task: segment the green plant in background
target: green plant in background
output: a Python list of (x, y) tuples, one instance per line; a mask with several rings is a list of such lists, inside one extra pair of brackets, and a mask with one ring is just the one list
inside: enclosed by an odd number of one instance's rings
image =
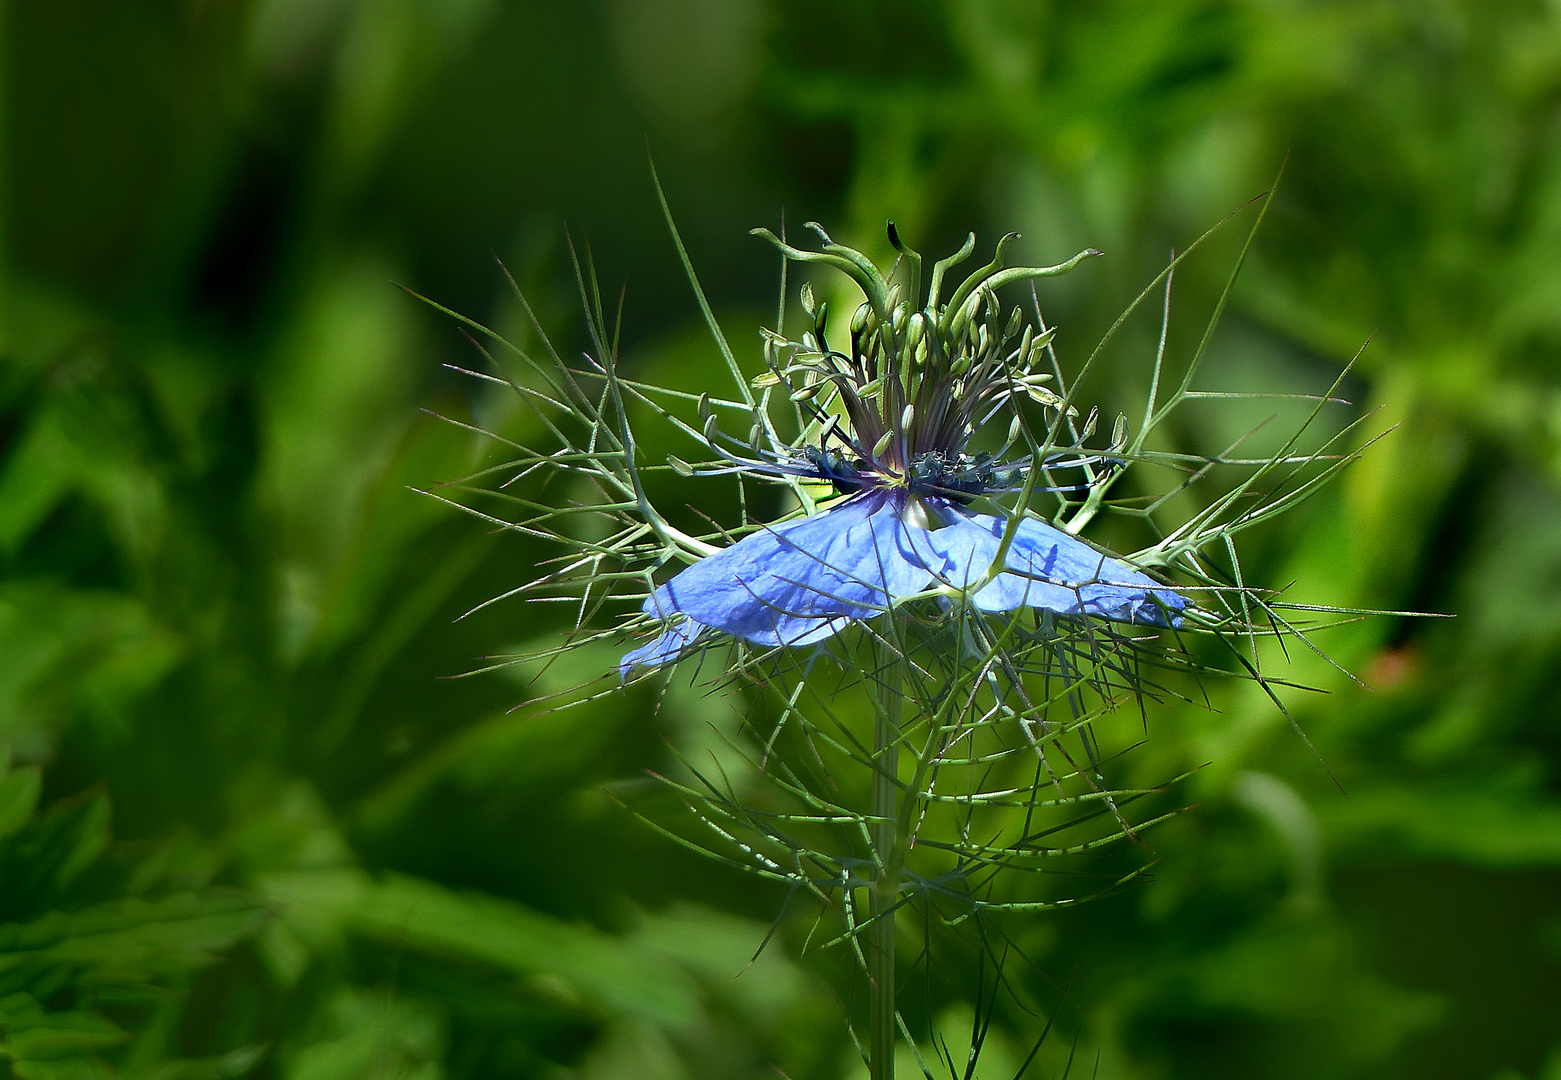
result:
[[(391, 744), (361, 713), (382, 708), (369, 689), (404, 649), (419, 655), (400, 716), (429, 718), (417, 699), (460, 700), (459, 689), (438, 681), (478, 650), (426, 614), (492, 555), (487, 538), (415, 537), (433, 524), (371, 500), (358, 511), (366, 539), (320, 608), (303, 567), (277, 572), (275, 506), (256, 491), (256, 412), (240, 390), (190, 377), (201, 365), (184, 355), (139, 363), (88, 315), (15, 289), (8, 299), (32, 334), (13, 337), (6, 410), (17, 422), (3, 482), (11, 577), (1, 592), (6, 738), (31, 760), (5, 776), (0, 870), (0, 973), (5, 991), (0, 1075), (149, 1077), (255, 1075), (318, 1078), (395, 1073), (524, 1074), (556, 1064), (611, 1075), (629, 1061), (673, 1060), (810, 1013), (812, 987), (776, 957), (735, 993), (724, 986), (764, 924), (692, 905), (596, 912), (596, 926), (577, 922), (585, 905), (506, 897), (437, 868), (452, 842), (430, 809), (515, 780), (514, 754), (539, 765), (502, 812), (504, 831), (572, 802), (585, 830), (611, 805), (600, 788), (660, 734), (626, 708), (616, 720), (530, 724), (506, 715), (513, 690), (494, 686), (468, 701), (480, 718), (427, 756), (407, 752), (426, 733), (404, 727)], [(341, 290), (350, 311), (339, 320), (361, 329), (404, 300), (382, 283)], [(468, 457), (464, 443), (429, 437), (413, 444), (442, 473)], [(382, 483), (417, 508), (398, 480), (421, 480), (416, 452), (400, 446)], [(78, 795), (80, 775), (108, 776), (123, 840), (110, 844), (106, 793)], [(497, 778), (466, 770), (497, 755), (506, 764)], [(356, 770), (375, 761), (392, 770), (367, 784)], [(362, 854), (382, 842), (402, 855), (384, 862)], [(338, 343), (329, 318), (309, 349)], [(365, 638), (361, 622), (380, 614), (384, 625)], [(421, 566), (438, 557), (443, 570), (429, 578)], [(405, 857), (421, 845), (433, 864)]]
[(111, 851), (109, 800), (96, 791), (38, 813), (40, 777), (37, 766), (12, 769), (8, 754), (0, 753), (0, 942), (0, 1067), (19, 1080), (108, 1080), (120, 1074), (103, 1059), (130, 1041), (130, 1032), (117, 1021), (129, 1020), (142, 1036), (125, 1059), (125, 1069), (168, 1078), (217, 1078), (244, 1074), (262, 1057), (263, 1045), (242, 1046), (218, 1057), (193, 1061), (168, 1053), (180, 1012), (178, 1001), (196, 974), (236, 942), (253, 936), (270, 913), (267, 905), (250, 896), (219, 890), (182, 888), (169, 850), (144, 851), (133, 857)]

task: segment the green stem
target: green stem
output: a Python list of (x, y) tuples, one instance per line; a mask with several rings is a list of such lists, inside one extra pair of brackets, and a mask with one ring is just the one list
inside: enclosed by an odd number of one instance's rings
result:
[(871, 799), (874, 843), (879, 861), (878, 875), (870, 893), (867, 956), (870, 985), (870, 1040), (869, 1067), (871, 1080), (894, 1080), (897, 1027), (895, 980), (896, 967), (893, 905), (897, 902), (905, 846), (899, 812), (898, 769), (902, 692), (902, 660), (891, 645), (884, 648), (879, 705), (875, 722), (874, 769)]

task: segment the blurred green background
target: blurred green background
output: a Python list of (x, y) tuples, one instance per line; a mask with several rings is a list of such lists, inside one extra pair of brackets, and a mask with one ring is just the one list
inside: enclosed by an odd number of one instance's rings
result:
[[(473, 360), (458, 331), (392, 282), (502, 327), (519, 326), (492, 255), (512, 268), (561, 342), (583, 341), (562, 231), (589, 238), (610, 288), (626, 279), (625, 358), (642, 371), (718, 371), (654, 201), (647, 141), (718, 315), (751, 360), (776, 287), (776, 259), (747, 229), (813, 218), (882, 256), (885, 218), (928, 254), (1017, 228), (1033, 259), (1106, 250), (1047, 294), (1073, 364), (1166, 258), (1288, 169), (1202, 380), (1207, 388), (1320, 390), (1370, 337), (1347, 391), (1368, 432), (1399, 426), (1326, 494), (1245, 541), (1247, 575), (1298, 600), (1455, 613), (1455, 620), (1379, 619), (1319, 638), (1371, 691), (1298, 654), (1292, 674), (1330, 693), (1293, 696), (1295, 711), (1347, 795), (1250, 685), (1212, 686), (1213, 709), (1156, 709), (1112, 779), (1150, 783), (1204, 765), (1173, 797), (1201, 806), (1152, 834), (1153, 878), (1113, 897), (1016, 928), (1037, 968), (1020, 973), (1063, 1017), (1051, 1076), (1077, 1032), (1081, 1070), (1104, 1080), (1195, 1077), (1561, 1078), (1561, 5), (1543, 0), (1168, 0), (1079, 4), (1033, 0), (16, 0), (4, 8), (0, 418), (0, 866), (0, 1074), (27, 1078), (736, 1077), (854, 1075), (832, 957), (799, 960), (791, 933), (744, 971), (783, 897), (665, 844), (607, 796), (656, 800), (643, 771), (736, 722), (742, 703), (676, 689), (658, 711), (649, 686), (542, 718), (512, 707), (614, 657), (593, 652), (535, 682), (507, 673), (449, 681), (484, 656), (553, 637), (565, 616), (503, 603), (456, 624), (456, 615), (529, 577), (546, 552), (407, 491), (466, 473), (486, 450), (419, 407), (503, 426), (515, 419), (440, 365)], [(1229, 242), (1178, 274), (1171, 351), (1183, 361), (1234, 253)], [(1083, 395), (1108, 410), (1141, 399), (1156, 326), (1135, 324)], [(1185, 446), (1213, 451), (1262, 411), (1184, 415)], [(984, 1074), (997, 1077), (1041, 1022), (1001, 1013)], [(953, 970), (930, 1010), (954, 1022), (968, 1013), (969, 973)], [(1142, 859), (1121, 850), (1101, 856), (1101, 874)]]

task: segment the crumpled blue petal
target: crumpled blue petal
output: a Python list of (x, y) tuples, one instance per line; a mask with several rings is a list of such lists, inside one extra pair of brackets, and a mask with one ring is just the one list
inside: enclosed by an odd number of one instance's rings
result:
[[(685, 569), (647, 598), (642, 610), (665, 619), (684, 617), (654, 641), (625, 655), (619, 669), (625, 677), (637, 666), (656, 667), (679, 656), (706, 627), (764, 646), (806, 646), (836, 635), (850, 623), (884, 611), (892, 601), (925, 591), (936, 583), (966, 588), (978, 582), (995, 560), (1006, 525), (1005, 518), (970, 513), (952, 502), (924, 499), (943, 527), (930, 530), (904, 522), (905, 493), (877, 490), (856, 495), (819, 514), (765, 529)], [(1021, 519), (1005, 560), (1005, 568), (971, 599), (977, 609), (997, 613), (1027, 607), (1138, 624), (1179, 626), (1187, 598), (1042, 521)]]
[[(1097, 552), (1082, 541), (1037, 519), (1025, 518), (1019, 522), (1005, 561), (1006, 570), (972, 597), (977, 609), (995, 613), (1028, 606), (1071, 615), (1085, 614), (1122, 622), (1163, 626), (1180, 624), (1179, 612), (1186, 607), (1187, 599), (1119, 561)], [(923, 544), (946, 561), (938, 577), (955, 586), (968, 587), (983, 576), (997, 555), (1007, 522), (1000, 517), (964, 513), (951, 507), (953, 520), (944, 528), (924, 534)]]
[(625, 654), (620, 661), (620, 676), (624, 678), (638, 666), (656, 667), (675, 659), (687, 648), (704, 628), (691, 620), (683, 619), (673, 625), (658, 637), (647, 644)]
[(901, 502), (885, 491), (860, 494), (822, 513), (752, 533), (738, 543), (687, 568), (648, 597), (643, 611), (666, 618), (678, 612), (701, 624), (766, 646), (811, 644), (837, 634), (850, 620), (867, 618), (885, 609), (891, 598), (920, 592), (931, 584), (932, 576), (912, 547), (911, 532), (919, 532), (901, 521)]

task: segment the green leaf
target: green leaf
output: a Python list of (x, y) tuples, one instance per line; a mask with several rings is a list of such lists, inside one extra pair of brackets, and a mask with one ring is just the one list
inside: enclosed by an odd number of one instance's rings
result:
[(440, 1065), (447, 1038), (439, 1011), (432, 1003), (401, 998), (385, 993), (365, 993), (344, 986), (324, 1010), (327, 1022), (323, 1036), (295, 1051), (282, 1074), (289, 1080), (359, 1080), (367, 1077), (392, 1076), (410, 1080), (438, 1080), (444, 1075)]
[(424, 880), (397, 875), (374, 878), (357, 870), (322, 870), (270, 876), (261, 886), (267, 896), (286, 905), (284, 919), (295, 920), (302, 932), (338, 929), (429, 954), (482, 963), (525, 976), (555, 980), (583, 999), (611, 1012), (631, 1014), (673, 1026), (685, 1025), (699, 1014), (699, 988), (685, 969), (667, 963), (663, 952), (582, 925), (567, 923), (506, 900), (475, 893), (453, 891)]
[(1450, 781), (1410, 785), (1379, 778), (1369, 789), (1364, 785), (1346, 801), (1325, 806), (1320, 815), (1332, 844), (1356, 853), (1401, 852), (1425, 859), (1454, 860), (1463, 864), (1505, 870), (1561, 867), (1561, 805), (1539, 793), (1483, 777), (1481, 783)]
[(0, 925), (0, 974), (18, 969), (63, 968), (73, 972), (83, 984), (136, 987), (160, 976), (184, 974), (209, 964), (216, 954), (258, 929), (269, 914), (267, 907), (248, 896), (235, 893), (216, 893), (208, 895), (178, 894), (154, 901), (133, 898), (114, 901), (73, 913), (53, 912), (29, 923)]
[(41, 770), (35, 765), (5, 774), (0, 768), (0, 842), (10, 836), (23, 826), (35, 811), (41, 789)]
[(123, 1030), (101, 1016), (84, 1012), (49, 1012), (27, 993), (13, 993), (0, 998), (0, 1061), (7, 1062), (16, 1077), (27, 1080), (115, 1080), (117, 1074), (96, 1055), (98, 1051), (124, 1041), (128, 1036)]
[(111, 840), (111, 810), (105, 793), (97, 791), (54, 805), (47, 813), (31, 818), (0, 842), (0, 879), (7, 887), (0, 895), (0, 920), (23, 920), (64, 903), (64, 889), (105, 851)]
[(177, 1059), (163, 1062), (149, 1073), (140, 1076), (136, 1080), (226, 1080), (244, 1075), (257, 1065), (266, 1054), (267, 1048), (265, 1044), (256, 1044), (241, 1047), (220, 1056), (195, 1059)]

